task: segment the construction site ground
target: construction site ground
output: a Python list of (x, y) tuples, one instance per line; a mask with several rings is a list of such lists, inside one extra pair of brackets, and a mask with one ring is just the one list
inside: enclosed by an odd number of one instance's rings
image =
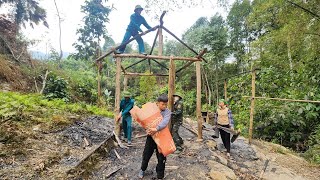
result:
[[(20, 147), (19, 152), (9, 157), (3, 156), (0, 157), (0, 179), (115, 179), (138, 179), (138, 173), (140, 169), (142, 156), (145, 140), (145, 131), (136, 123), (133, 124), (133, 140), (130, 146), (124, 141), (118, 143), (113, 134), (113, 120), (107, 118), (95, 116), (82, 121), (76, 121), (76, 123), (58, 132), (41, 132), (37, 126), (33, 128), (33, 135), (28, 138), (24, 146)], [(232, 145), (231, 150), (231, 158), (227, 158), (225, 150), (220, 139), (215, 139), (211, 137), (213, 131), (209, 129), (203, 129), (203, 140), (199, 141), (195, 133), (196, 123), (190, 119), (186, 119), (179, 132), (184, 141), (184, 150), (178, 154), (172, 154), (167, 157), (165, 175), (165, 179), (241, 179), (279, 179), (283, 180), (288, 179), (304, 179), (317, 180), (320, 176), (320, 167), (312, 165), (282, 146), (256, 140), (249, 146), (247, 139), (240, 136)], [(157, 160), (154, 154), (149, 163), (144, 179), (152, 179), (156, 177), (155, 169)], [(0, 147), (3, 150), (8, 151), (11, 145), (2, 143)]]

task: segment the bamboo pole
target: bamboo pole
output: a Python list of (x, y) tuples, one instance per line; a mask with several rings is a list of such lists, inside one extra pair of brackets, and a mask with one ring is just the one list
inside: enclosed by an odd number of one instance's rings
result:
[(161, 56), (162, 56), (163, 52), (163, 36), (162, 29), (161, 25), (158, 29), (159, 35), (159, 48), (158, 55)]
[(177, 57), (163, 56), (149, 55), (133, 54), (116, 54), (112, 57), (118, 58), (116, 57), (127, 58), (138, 58), (151, 59), (166, 60), (170, 60), (170, 59), (174, 60), (178, 60), (193, 61), (203, 61), (199, 58), (185, 57)]
[(116, 87), (115, 92), (115, 107), (114, 111), (115, 127), (115, 132), (118, 137), (120, 134), (120, 121), (117, 120), (117, 117), (120, 111), (120, 82), (121, 64), (121, 58), (119, 57), (117, 58), (116, 59), (116, 70), (115, 87)]
[[(274, 100), (284, 101), (295, 102), (299, 102), (314, 103), (320, 103), (320, 101), (306, 100), (301, 100), (291, 99), (281, 98), (277, 98), (261, 97), (255, 97), (255, 99), (259, 99)], [(245, 98), (250, 98), (250, 96), (241, 96)]]
[[(172, 113), (174, 109), (174, 102), (173, 95), (175, 92), (175, 65), (173, 59), (170, 60), (169, 69), (169, 74), (168, 91), (168, 107), (171, 111)], [(170, 131), (171, 129), (171, 121), (170, 119), (169, 126)]]
[(201, 65), (199, 61), (197, 62), (196, 63), (196, 72), (197, 88), (197, 95), (196, 112), (198, 124), (198, 140), (202, 140), (202, 122), (203, 120), (201, 112), (201, 69), (200, 65)]
[(255, 68), (252, 72), (252, 92), (251, 101), (250, 116), (250, 120), (249, 135), (249, 143), (250, 145), (252, 141), (253, 131), (253, 123), (254, 113), (254, 109), (255, 93), (255, 82), (256, 76), (256, 72)]
[(225, 78), (224, 83), (224, 99), (227, 100), (227, 81)]

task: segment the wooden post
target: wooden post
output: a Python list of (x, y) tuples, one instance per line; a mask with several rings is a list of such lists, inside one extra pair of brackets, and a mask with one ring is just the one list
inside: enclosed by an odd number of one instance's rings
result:
[(120, 82), (121, 64), (121, 58), (117, 57), (119, 58), (116, 58), (116, 70), (115, 87), (116, 87), (115, 92), (115, 107), (114, 111), (115, 127), (115, 132), (118, 137), (120, 134), (120, 121), (117, 120), (117, 117), (120, 111)]
[(196, 63), (196, 73), (197, 89), (197, 97), (196, 112), (198, 124), (198, 140), (202, 140), (202, 122), (203, 120), (201, 112), (201, 69), (200, 65), (201, 65), (199, 61), (197, 62)]
[(97, 81), (98, 87), (97, 87), (98, 89), (98, 95), (97, 104), (100, 105), (101, 103), (101, 77), (102, 65), (102, 61), (100, 61), (97, 63), (98, 75), (98, 79), (97, 77), (98, 81), (97, 79), (98, 83)]
[[(170, 61), (169, 70), (169, 74), (168, 91), (168, 96), (169, 100), (168, 103), (168, 107), (172, 112), (174, 107), (174, 102), (173, 95), (175, 92), (175, 66), (174, 61), (172, 58)], [(171, 131), (171, 120), (169, 124), (169, 128)]]
[(224, 82), (224, 98), (227, 102), (227, 79), (225, 79)]
[(127, 75), (124, 75), (123, 87), (123, 91), (127, 91), (128, 77)]
[(253, 129), (253, 123), (254, 113), (254, 109), (255, 93), (255, 85), (256, 71), (257, 70), (253, 69), (252, 74), (252, 94), (251, 101), (250, 116), (250, 120), (249, 135), (249, 143), (250, 145), (252, 141)]
[(163, 36), (162, 29), (161, 25), (158, 29), (159, 37), (159, 50), (158, 55), (161, 56), (162, 56), (163, 52)]

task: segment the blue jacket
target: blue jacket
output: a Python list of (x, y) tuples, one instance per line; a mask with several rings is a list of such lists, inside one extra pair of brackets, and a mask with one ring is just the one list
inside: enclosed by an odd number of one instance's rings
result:
[(122, 99), (120, 103), (120, 111), (122, 111), (122, 117), (124, 118), (128, 116), (132, 116), (131, 115), (129, 111), (133, 108), (134, 104), (134, 99), (132, 99), (130, 98), (127, 102), (126, 99)]
[(127, 31), (134, 32), (143, 32), (140, 27), (142, 23), (147, 29), (149, 29), (153, 28), (149, 26), (144, 17), (136, 13), (135, 13), (130, 16), (130, 22), (127, 28)]

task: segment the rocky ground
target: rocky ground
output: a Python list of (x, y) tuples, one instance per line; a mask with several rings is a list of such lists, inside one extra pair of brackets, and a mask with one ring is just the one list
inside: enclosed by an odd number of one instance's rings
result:
[[(112, 137), (113, 125), (113, 120), (111, 119), (94, 116), (82, 121), (77, 121), (71, 126), (57, 132), (43, 132), (40, 126), (36, 126), (32, 128), (29, 137), (20, 143), (14, 142), (3, 144), (0, 147), (2, 152), (7, 152), (7, 154), (2, 154), (0, 157), (0, 179), (65, 179), (69, 177), (67, 172), (73, 169), (81, 159), (85, 157), (88, 153), (106, 139), (110, 139)], [(13, 151), (18, 151), (15, 153), (10, 153)]]
[[(133, 142), (131, 146), (116, 147), (115, 139), (112, 135), (113, 127), (113, 120), (106, 118), (94, 116), (83, 121), (77, 121), (72, 125), (58, 132), (44, 133), (37, 127), (33, 128), (34, 133), (32, 137), (28, 138), (20, 150), (23, 153), (9, 157), (0, 156), (0, 179), (109, 179), (113, 180), (124, 179), (136, 179), (140, 168), (144, 143), (146, 138), (144, 130), (136, 124), (133, 125)], [(261, 141), (255, 141), (250, 146), (245, 138), (239, 137), (232, 145), (231, 154), (232, 158), (227, 158), (225, 150), (220, 139), (214, 139), (211, 137), (212, 131), (207, 129), (203, 131), (203, 141), (198, 141), (193, 129), (196, 129), (196, 124), (188, 121), (180, 128), (179, 132), (184, 140), (184, 150), (179, 154), (172, 154), (167, 157), (165, 175), (165, 179), (188, 179), (192, 180), (197, 179), (268, 179), (272, 180), (277, 179), (281, 180), (292, 179), (304, 179), (317, 180), (320, 176), (320, 168), (316, 166), (312, 166), (303, 159), (295, 155), (284, 147)], [(156, 158), (155, 154), (151, 159), (144, 179), (151, 179), (155, 177)], [(109, 140), (98, 151), (94, 151), (99, 146), (107, 139)], [(93, 151), (94, 153), (79, 166), (80, 162)], [(1, 150), (6, 150), (8, 144), (0, 144)], [(124, 146), (127, 143), (122, 142)]]
[[(203, 141), (197, 141), (196, 135), (187, 129), (197, 129), (194, 127), (185, 128), (189, 124), (185, 124), (185, 127), (181, 127), (179, 131), (184, 140), (184, 151), (179, 154), (172, 154), (167, 157), (165, 179), (217, 179), (221, 180), (226, 179), (268, 179), (272, 180), (277, 179), (281, 180), (292, 179), (319, 179), (320, 175), (319, 171), (319, 167), (312, 167), (306, 161), (287, 152), (278, 153), (270, 144), (263, 142), (255, 141), (254, 145), (249, 145), (246, 139), (242, 137), (238, 138), (232, 145), (231, 158), (227, 158), (221, 139), (214, 139), (211, 137), (212, 131), (203, 131)], [(128, 149), (117, 148), (106, 157), (101, 157), (100, 165), (89, 178), (91, 179), (138, 179), (137, 176), (141, 163), (143, 147), (144, 147), (145, 137), (140, 137), (145, 132), (135, 124), (134, 137), (139, 137), (133, 139), (133, 145)], [(155, 154), (151, 159), (144, 179), (152, 179), (156, 176), (155, 169), (157, 160)], [(285, 161), (284, 158), (289, 158), (293, 164), (303, 165), (306, 169), (298, 171), (290, 164), (281, 163), (281, 161)]]

